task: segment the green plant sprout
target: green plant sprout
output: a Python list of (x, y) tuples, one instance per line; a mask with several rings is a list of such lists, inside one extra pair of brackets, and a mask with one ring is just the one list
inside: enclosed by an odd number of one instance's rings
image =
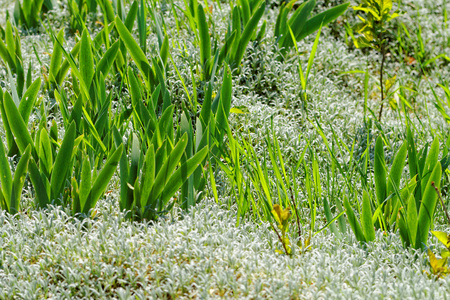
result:
[(386, 25), (393, 19), (399, 16), (397, 12), (390, 13), (393, 5), (391, 0), (362, 0), (362, 3), (358, 6), (354, 6), (353, 9), (357, 11), (364, 11), (367, 15), (367, 20), (359, 15), (358, 17), (362, 22), (355, 25), (354, 29), (359, 35), (358, 37), (353, 39), (354, 43), (357, 48), (364, 48), (369, 47), (379, 52), (381, 56), (381, 62), (379, 72), (380, 72), (379, 81), (381, 93), (381, 105), (378, 117), (379, 120), (381, 120), (383, 110), (383, 106), (385, 98), (384, 67), (387, 51), (386, 47), (387, 41), (385, 34), (387, 31)]
[[(292, 216), (289, 206), (283, 209), (279, 204), (275, 204), (271, 212), (277, 224), (277, 226), (281, 231), (281, 236), (276, 227), (271, 223), (270, 223), (282, 245), (286, 255), (290, 255), (292, 252), (290, 245), (290, 241), (286, 234), (289, 227), (289, 222)], [(277, 250), (277, 252), (281, 253), (283, 251)]]

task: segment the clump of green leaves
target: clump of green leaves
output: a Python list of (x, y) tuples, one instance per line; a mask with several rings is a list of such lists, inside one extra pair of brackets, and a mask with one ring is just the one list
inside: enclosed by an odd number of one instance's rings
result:
[(40, 23), (41, 10), (43, 9), (44, 0), (23, 0), (22, 5), (19, 0), (16, 0), (14, 10), (14, 17), (16, 24), (22, 24), (25, 28), (29, 29), (38, 27)]
[[(362, 242), (372, 241), (375, 237), (373, 227), (384, 231), (398, 230), (404, 247), (412, 247), (416, 249), (424, 249), (426, 245), (429, 231), (434, 221), (434, 215), (436, 208), (438, 196), (437, 192), (441, 184), (442, 173), (448, 166), (448, 155), (439, 162), (439, 141), (436, 137), (429, 149), (428, 144), (418, 152), (416, 149), (411, 130), (408, 129), (408, 138), (399, 149), (395, 155), (389, 172), (386, 164), (382, 138), (378, 138), (375, 146), (374, 169), (373, 185), (367, 185), (368, 191), (364, 190), (360, 225), (356, 218), (350, 203), (345, 199), (344, 204), (351, 227), (357, 239)], [(400, 188), (401, 179), (406, 163), (406, 156), (408, 156), (409, 178), (404, 187)]]
[(31, 78), (30, 67), (27, 75), (25, 73), (22, 56), (21, 45), (21, 40), (18, 29), (8, 20), (6, 24), (6, 28), (4, 34), (5, 38), (4, 42), (0, 37), (0, 59), (7, 65), (9, 74), (10, 84), (13, 85), (13, 74), (16, 78), (16, 91), (12, 91), (13, 94), (17, 94), (18, 97), (21, 98), (24, 92), (25, 87), (29, 87), (31, 82)]
[(296, 0), (294, 0), (283, 4), (280, 9), (275, 26), (275, 36), (283, 55), (294, 45), (293, 39), (296, 42), (300, 41), (329, 23), (335, 20), (347, 10), (349, 3), (345, 3), (331, 8), (310, 18), (310, 15), (316, 4), (316, 0), (310, 0), (305, 2), (297, 8), (288, 19), (288, 13), (292, 10)]
[(349, 223), (358, 241), (363, 242), (369, 242), (375, 240), (375, 236), (374, 221), (373, 223), (371, 204), (370, 200), (369, 195), (365, 189), (363, 193), (362, 212), (360, 218), (360, 224), (358, 221), (346, 196), (344, 199), (344, 206), (346, 210)]
[(105, 190), (115, 172), (123, 151), (123, 145), (119, 145), (114, 151), (111, 151), (102, 169), (98, 171), (85, 153), (80, 157), (78, 159), (77, 170), (78, 176), (72, 178), (71, 185), (71, 190), (72, 208), (73, 214), (84, 213), (86, 216), (92, 208), (93, 209)]
[[(206, 146), (200, 149), (188, 159), (181, 159), (188, 143), (188, 136), (186, 132), (175, 141), (174, 138), (172, 118), (174, 111), (174, 106), (170, 105), (158, 120), (150, 120), (141, 144), (138, 136), (133, 134), (129, 144), (130, 158), (128, 158), (125, 150), (120, 161), (120, 179), (121, 183), (120, 202), (120, 208), (131, 211), (134, 219), (156, 220), (159, 214), (170, 210), (174, 203), (171, 199), (191, 174), (197, 169), (208, 153), (208, 147)], [(115, 143), (119, 148), (123, 143), (122, 137), (118, 130), (113, 129)]]
[(387, 25), (391, 20), (399, 16), (399, 14), (395, 12), (391, 13), (393, 5), (392, 0), (362, 0), (359, 6), (354, 6), (353, 10), (361, 11), (366, 13), (366, 18), (359, 15), (357, 16), (362, 22), (355, 25), (354, 30), (358, 33), (357, 37), (353, 39), (354, 43), (357, 48), (364, 48), (369, 47), (374, 49), (379, 52), (381, 56), (380, 73), (379, 81), (381, 93), (381, 105), (379, 113), (379, 120), (382, 117), (383, 105), (385, 94), (383, 79), (384, 65), (386, 57), (386, 50), (387, 38), (386, 40)]

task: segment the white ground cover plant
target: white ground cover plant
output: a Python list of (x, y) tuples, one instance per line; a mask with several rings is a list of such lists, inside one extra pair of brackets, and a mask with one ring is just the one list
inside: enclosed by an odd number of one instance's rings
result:
[(20, 298), (30, 299), (43, 298), (110, 298), (128, 299), (133, 297), (154, 299), (227, 298), (251, 299), (260, 298), (284, 299), (289, 298), (314, 299), (378, 299), (382, 298), (429, 299), (443, 299), (449, 293), (449, 279), (437, 281), (429, 278), (422, 270), (427, 269), (426, 260), (413, 250), (404, 250), (397, 236), (378, 234), (375, 242), (362, 247), (352, 238), (344, 241), (335, 239), (331, 234), (321, 234), (313, 238), (311, 251), (290, 257), (274, 253), (275, 236), (269, 228), (249, 222), (236, 228), (235, 208), (221, 207), (211, 200), (206, 200), (186, 214), (174, 212), (170, 219), (154, 224), (125, 222), (112, 201), (108, 199), (99, 208), (100, 214), (97, 219), (80, 221), (69, 216), (61, 209), (55, 208), (50, 212), (32, 211), (13, 217), (1, 214), (1, 244), (0, 295), (3, 299)]
[[(156, 222), (130, 222), (119, 209), (119, 180), (117, 174), (110, 182), (107, 195), (96, 204), (96, 217), (81, 220), (70, 216), (70, 208), (50, 207), (44, 210), (35, 208), (31, 184), (24, 188), (20, 212), (13, 217), (0, 210), (0, 299), (80, 298), (157, 299), (227, 298), (250, 299), (446, 299), (450, 293), (450, 277), (435, 279), (424, 272), (429, 270), (428, 257), (420, 251), (403, 248), (398, 232), (383, 233), (377, 230), (375, 241), (363, 245), (358, 243), (348, 227), (343, 239), (337, 238), (327, 229), (312, 237), (310, 250), (303, 253), (294, 245), (291, 257), (276, 252), (280, 247), (277, 237), (268, 224), (249, 217), (237, 224), (237, 209), (229, 195), (230, 185), (220, 171), (217, 177), (219, 204), (207, 197), (186, 213), (177, 208)], [(368, 107), (376, 113), (380, 107), (377, 83), (378, 55), (370, 50), (364, 53), (345, 42), (345, 27), (336, 24), (323, 28), (307, 87), (308, 102), (306, 114), (299, 92), (301, 88), (296, 57), (293, 50), (287, 61), (279, 61), (272, 31), (279, 9), (269, 5), (261, 21), (267, 21), (266, 34), (260, 43), (249, 43), (239, 74), (233, 76), (233, 106), (247, 108), (248, 114), (231, 114), (230, 127), (248, 139), (261, 157), (265, 155), (264, 137), (272, 116), (275, 131), (287, 165), (297, 161), (300, 153), (309, 142), (317, 152), (321, 178), (326, 182), (328, 163), (325, 144), (310, 120), (318, 119), (330, 141), (334, 134), (351, 148), (355, 136), (384, 133), (388, 138), (390, 156), (400, 146), (405, 134), (405, 115), (385, 104), (383, 123), (368, 129), (364, 129), (364, 74), (347, 72), (370, 70)], [(397, 83), (413, 89), (408, 100), (415, 110), (408, 110), (408, 115), (417, 130), (417, 143), (421, 146), (438, 135), (444, 143), (450, 128), (433, 104), (434, 100), (430, 85), (443, 100), (445, 93), (434, 85), (450, 78), (450, 65), (440, 58), (430, 65), (426, 77), (413, 65), (408, 65), (393, 55), (387, 55), (385, 69), (390, 77), (396, 75)], [(450, 55), (450, 32), (444, 11), (450, 11), (450, 2), (442, 1), (409, 0), (399, 1), (402, 13), (399, 20), (412, 30), (420, 24), (428, 59), (441, 54)], [(41, 26), (36, 32), (20, 31), (24, 67), (31, 61), (33, 80), (48, 70), (53, 43)], [(177, 33), (175, 19), (169, 10), (163, 13), (169, 39), (185, 45), (185, 51), (173, 50), (171, 54), (188, 90), (192, 94), (193, 79), (186, 64), (200, 56), (199, 49), (193, 42), (186, 26)], [(229, 4), (211, 3), (216, 35), (223, 39), (228, 28)], [(174, 103), (187, 103), (182, 82), (171, 65), (167, 74), (167, 84)], [(48, 13), (48, 19), (55, 32), (68, 24), (68, 9), (61, 0), (60, 6)], [(301, 64), (306, 67), (315, 37), (314, 33), (298, 44)], [(0, 0), (0, 25), (5, 26), (7, 10), (11, 16), (15, 1)], [(5, 64), (0, 62), (0, 85), (5, 91), (11, 89)], [(449, 232), (439, 205), (436, 220), (436, 229)], [(157, 36), (151, 29), (147, 41), (148, 49), (156, 50)], [(356, 23), (355, 14), (350, 8), (340, 22)], [(317, 229), (326, 224), (323, 209), (318, 207)], [(319, 11), (329, 4), (336, 5), (345, 1), (317, 1)], [(60, 123), (62, 118), (58, 110), (54, 109), (47, 115)], [(350, 175), (356, 190), (362, 187), (357, 173)], [(43, 92), (39, 96), (51, 107), (56, 101)], [(76, 42), (74, 36), (66, 34), (67, 46), (70, 50)], [(107, 87), (111, 90), (119, 89), (114, 79), (107, 79)], [(438, 241), (430, 236), (428, 246), (441, 249)], [(335, 177), (338, 186), (346, 186), (342, 173)], [(30, 116), (30, 123), (39, 121), (39, 109)], [(304, 233), (310, 223), (305, 208)], [(366, 147), (359, 139), (354, 149)], [(0, 126), (1, 138), (5, 142), (4, 126)], [(157, 7), (162, 10), (171, 3), (164, 2)], [(67, 81), (64, 86), (70, 94), (71, 83)], [(338, 160), (344, 163), (350, 159), (344, 156)], [(177, 5), (184, 7), (183, 1), (175, 1)], [(43, 64), (37, 62), (35, 51)], [(448, 204), (448, 195), (444, 195), (444, 201)]]

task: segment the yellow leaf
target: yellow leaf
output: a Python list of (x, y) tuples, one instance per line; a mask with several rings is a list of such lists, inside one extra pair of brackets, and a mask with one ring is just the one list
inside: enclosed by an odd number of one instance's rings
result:
[(399, 14), (398, 13), (394, 13), (390, 15), (387, 19), (388, 22), (395, 18), (399, 17)]
[(362, 17), (358, 15), (356, 16), (364, 23), (366, 23), (366, 20)]
[(433, 274), (438, 275), (440, 276), (445, 275), (448, 273), (447, 262), (447, 258), (445, 258), (437, 259), (434, 253), (429, 249), (427, 250), (428, 254), (432, 271)]
[(291, 213), (289, 208), (287, 208), (282, 211), (281, 216), (282, 223), (284, 223), (290, 219), (291, 215)]
[(309, 234), (309, 237), (305, 240), (303, 249), (306, 250), (310, 247), (311, 234), (310, 236)]
[(433, 235), (437, 237), (440, 242), (445, 245), (446, 248), (450, 250), (450, 235), (448, 235), (444, 232), (438, 231), (431, 231)]
[(385, 84), (386, 90), (387, 93), (394, 84), (396, 80), (396, 75), (394, 75), (394, 76), (386, 80)]
[(273, 207), (272, 212), (279, 223), (282, 224), (286, 221), (291, 217), (291, 213), (289, 208), (282, 209), (280, 205), (279, 204), (275, 204)]
[(392, 5), (392, 0), (377, 0), (377, 2), (380, 7), (381, 12), (384, 14), (389, 12), (392, 8), (393, 4)]
[(282, 224), (281, 219), (281, 207), (277, 204), (276, 204), (273, 206), (272, 213), (273, 214), (275, 219), (280, 226)]
[(292, 252), (291, 247), (288, 245), (286, 245), (286, 248), (289, 256)]
[(241, 106), (235, 107), (237, 106), (230, 108), (230, 112), (234, 114), (248, 114), (249, 111), (247, 107), (243, 106)]
[(238, 108), (234, 107), (230, 109), (230, 113), (241, 114), (245, 114), (249, 112), (244, 112), (244, 111)]
[(398, 106), (398, 104), (396, 100), (392, 98), (389, 100), (389, 104), (391, 108), (391, 109), (396, 110), (397, 110)]

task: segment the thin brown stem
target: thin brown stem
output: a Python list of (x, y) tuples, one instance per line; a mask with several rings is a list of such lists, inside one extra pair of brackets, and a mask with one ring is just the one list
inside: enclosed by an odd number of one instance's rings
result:
[(384, 100), (384, 93), (383, 74), (384, 66), (386, 55), (384, 46), (381, 37), (381, 54), (382, 60), (381, 58), (380, 73), (380, 80), (381, 98), (381, 105), (379, 113), (379, 121), (381, 121), (382, 114), (383, 110)]
[(302, 234), (301, 230), (300, 221), (296, 205), (294, 198), (294, 193), (293, 195), (292, 187), (289, 187), (291, 194), (291, 201), (293, 205), (295, 211), (297, 223), (298, 229), (298, 235), (300, 239)]
[(450, 225), (450, 216), (445, 205), (443, 201), (440, 193), (438, 189), (435, 185), (435, 181), (431, 182), (431, 184), (435, 190), (437, 194), (439, 199), (440, 199), (441, 204), (446, 215), (447, 219)]
[(284, 249), (286, 254), (289, 255), (289, 253), (287, 249), (285, 244), (284, 244), (283, 240), (278, 231), (272, 223), (271, 221), (270, 223), (271, 227), (272, 227), (281, 243)]

